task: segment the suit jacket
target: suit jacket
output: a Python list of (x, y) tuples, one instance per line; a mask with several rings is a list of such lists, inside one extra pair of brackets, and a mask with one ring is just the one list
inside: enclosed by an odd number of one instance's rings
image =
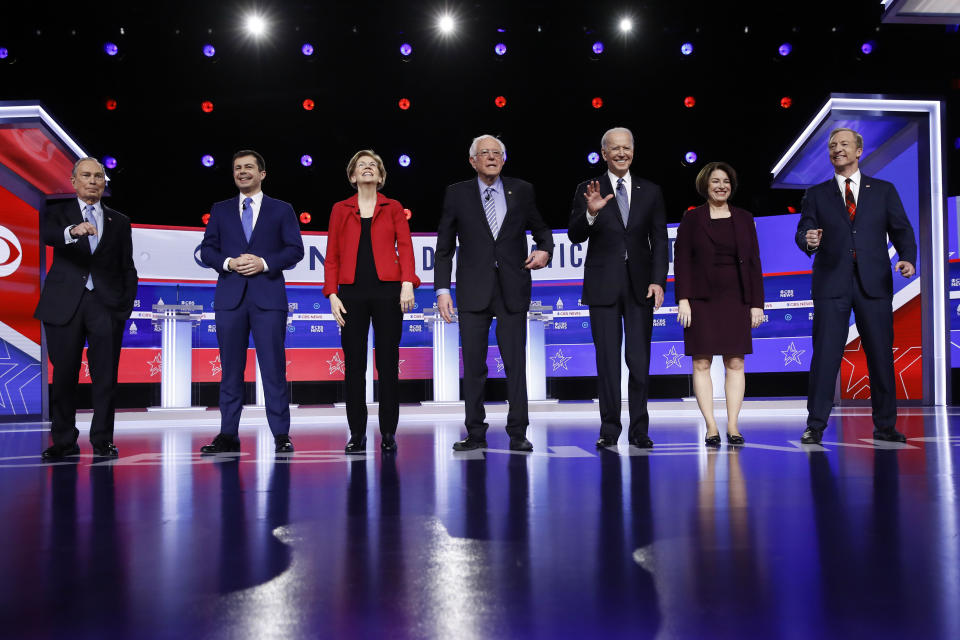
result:
[(53, 248), (53, 262), (46, 276), (34, 317), (49, 324), (64, 325), (74, 316), (85, 288), (88, 274), (93, 276), (94, 293), (103, 305), (126, 317), (130, 315), (137, 292), (138, 276), (132, 257), (132, 232), (129, 218), (102, 204), (103, 221), (95, 251), (91, 253), (88, 237), (79, 238), (75, 243), (65, 243), (64, 229), (83, 222), (83, 215), (76, 197), (49, 205), (43, 217), (42, 236), (45, 244)]
[[(616, 198), (611, 198), (599, 213), (593, 225), (589, 224), (586, 217), (587, 208), (584, 194), (590, 181), (581, 182), (575, 190), (567, 235), (573, 243), (589, 242), (584, 268), (582, 303), (588, 305), (609, 305), (615, 303), (622, 287), (624, 254), (627, 258), (632, 290), (637, 302), (652, 304), (653, 298), (646, 299), (648, 286), (653, 283), (665, 287), (668, 268), (668, 243), (664, 200), (660, 187), (631, 173), (632, 191), (628, 221), (625, 228)], [(607, 172), (595, 179), (599, 182), (601, 196), (614, 194)]]
[[(378, 193), (371, 226), (371, 244), (378, 278), (383, 281), (409, 281), (417, 288), (421, 282), (416, 274), (411, 236), (402, 205), (397, 201)], [(326, 255), (324, 265), (324, 281), (323, 294), (327, 297), (337, 292), (339, 284), (353, 284), (355, 279), (356, 263), (361, 232), (361, 220), (357, 194), (334, 205), (330, 217)]]
[[(491, 303), (495, 283), (499, 282), (505, 305), (512, 312), (526, 311), (529, 307), (531, 290), (531, 274), (524, 266), (528, 253), (526, 230), (531, 230), (538, 249), (552, 254), (554, 246), (552, 232), (537, 210), (533, 186), (526, 181), (501, 176), (507, 209), (503, 222), (495, 239), (486, 219), (477, 178), (450, 185), (445, 194), (436, 245), (434, 287), (438, 289), (450, 288), (453, 256), (457, 258), (457, 307), (465, 311), (481, 311)], [(459, 238), (459, 251), (456, 245)]]
[[(674, 247), (674, 263), (675, 295), (677, 302), (682, 299), (698, 299), (709, 300), (715, 288), (711, 278), (714, 272), (715, 246), (712, 237), (709, 205), (706, 204), (686, 212), (679, 226)], [(746, 210), (730, 206), (735, 236), (737, 262), (742, 288), (742, 303), (762, 310), (764, 301), (763, 286), (763, 276), (756, 230), (752, 215)]]
[[(219, 272), (213, 305), (216, 310), (227, 310), (237, 308), (245, 294), (261, 309), (288, 310), (288, 305), (283, 271), (296, 265), (305, 255), (297, 218), (290, 204), (264, 195), (258, 217), (249, 241), (245, 238), (240, 217), (241, 199), (237, 196), (213, 205), (201, 245), (200, 261)], [(251, 253), (264, 259), (269, 270), (248, 277), (223, 269), (226, 258), (239, 256), (244, 253)]]
[[(891, 265), (887, 245), (888, 235), (899, 255), (899, 259), (916, 266), (917, 250), (914, 232), (895, 187), (891, 183), (861, 174), (861, 182), (855, 219), (851, 224), (846, 208), (844, 195), (834, 177), (807, 190), (802, 201), (802, 212), (795, 239), (800, 249), (814, 257), (812, 280), (812, 299), (848, 296), (853, 283), (855, 250), (857, 270), (864, 291), (868, 297), (892, 296), (893, 290)], [(806, 230), (823, 228), (821, 243), (817, 251), (808, 251), (805, 238)]]

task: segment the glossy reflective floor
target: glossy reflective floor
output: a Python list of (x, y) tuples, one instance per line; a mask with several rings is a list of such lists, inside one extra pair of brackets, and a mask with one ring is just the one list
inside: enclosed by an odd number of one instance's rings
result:
[(654, 411), (651, 453), (626, 446), (596, 452), (597, 410), (589, 405), (532, 414), (533, 454), (510, 454), (500, 414), (492, 416), (488, 451), (456, 455), (449, 447), (462, 433), (457, 415), (404, 413), (396, 456), (381, 456), (373, 418), (367, 456), (345, 457), (343, 419), (296, 413), (292, 435), (298, 452), (278, 459), (261, 418), (245, 420), (242, 455), (203, 458), (193, 453), (217, 431), (209, 411), (169, 420), (121, 413), (116, 441), (122, 456), (116, 461), (94, 461), (82, 433), (80, 458), (53, 465), (40, 463), (44, 425), (0, 425), (0, 636), (12, 638), (697, 638), (960, 638), (960, 410), (904, 410), (899, 427), (910, 439), (906, 446), (872, 442), (867, 412), (849, 409), (834, 417), (822, 447), (797, 444), (805, 418), (794, 406), (745, 412), (741, 425), (749, 446), (707, 451), (695, 411)]

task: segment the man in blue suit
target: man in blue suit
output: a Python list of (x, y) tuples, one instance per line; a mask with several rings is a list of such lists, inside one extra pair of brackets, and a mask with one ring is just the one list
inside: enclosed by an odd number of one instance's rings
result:
[(854, 312), (868, 367), (875, 439), (894, 442), (905, 442), (905, 436), (897, 430), (896, 386), (893, 359), (893, 285), (887, 241), (888, 235), (900, 257), (893, 268), (906, 278), (914, 276), (917, 253), (914, 232), (895, 187), (889, 182), (862, 175), (859, 169), (859, 160), (863, 151), (863, 137), (847, 127), (832, 131), (828, 141), (829, 156), (836, 173), (831, 179), (809, 188), (805, 194), (795, 239), (800, 249), (814, 257), (812, 276), (812, 298), (814, 303), (813, 348), (808, 390), (808, 420), (801, 441), (806, 444), (819, 444), (831, 410), (836, 379), (847, 340), (851, 308)]
[(289, 453), (294, 451), (289, 435), (289, 394), (286, 381), (285, 341), (288, 306), (283, 271), (294, 267), (305, 255), (297, 219), (291, 204), (263, 195), (261, 184), (266, 175), (264, 158), (254, 150), (242, 150), (233, 156), (233, 176), (240, 195), (213, 205), (201, 246), (201, 261), (219, 273), (214, 300), (215, 318), (222, 371), (220, 391), (221, 431), (211, 443), (200, 448), (203, 453), (235, 452), (240, 450), (238, 432), (243, 400), (243, 377), (249, 338), (252, 333), (264, 386), (267, 420), (275, 439), (276, 453)]

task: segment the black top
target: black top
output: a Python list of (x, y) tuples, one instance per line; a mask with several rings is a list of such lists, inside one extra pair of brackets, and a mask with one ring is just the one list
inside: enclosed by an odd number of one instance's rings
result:
[(736, 239), (732, 216), (722, 218), (711, 218), (709, 224), (711, 233), (715, 248), (714, 265), (730, 265), (737, 264)]
[(399, 295), (399, 281), (381, 281), (378, 276), (373, 253), (371, 233), (372, 218), (361, 217), (361, 233), (358, 246), (354, 283), (340, 285), (341, 293), (370, 295), (390, 297)]

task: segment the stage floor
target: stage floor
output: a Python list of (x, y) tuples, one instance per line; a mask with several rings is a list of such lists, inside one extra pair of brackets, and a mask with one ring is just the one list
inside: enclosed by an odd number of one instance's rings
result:
[(296, 454), (277, 458), (261, 410), (244, 413), (241, 454), (201, 458), (196, 451), (217, 432), (217, 412), (120, 412), (115, 442), (122, 456), (114, 461), (93, 460), (83, 432), (79, 458), (47, 465), (38, 457), (47, 440), (45, 424), (0, 424), (0, 636), (11, 638), (508, 638), (960, 638), (960, 409), (902, 408), (899, 428), (910, 438), (905, 446), (872, 441), (868, 409), (839, 409), (820, 447), (799, 445), (805, 417), (802, 401), (749, 403), (740, 424), (748, 445), (708, 451), (694, 403), (651, 403), (653, 451), (626, 446), (595, 451), (599, 414), (591, 403), (533, 405), (528, 436), (536, 448), (532, 455), (508, 452), (503, 406), (490, 406), (489, 450), (457, 454), (450, 446), (464, 435), (459, 407), (403, 407), (396, 455), (381, 455), (373, 410), (367, 456), (344, 456), (344, 411), (332, 408), (294, 409), (292, 433)]

